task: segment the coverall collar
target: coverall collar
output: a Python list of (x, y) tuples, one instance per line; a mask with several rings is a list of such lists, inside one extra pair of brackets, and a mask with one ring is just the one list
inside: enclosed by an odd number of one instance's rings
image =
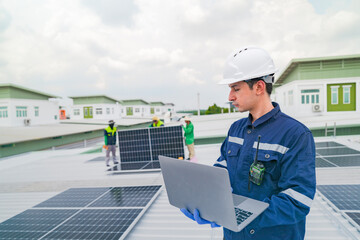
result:
[(265, 122), (276, 115), (279, 111), (280, 113), (280, 108), (278, 104), (276, 102), (272, 102), (272, 104), (274, 107), (272, 110), (259, 118), (253, 123), (252, 122), (252, 116), (249, 112), (249, 115), (247, 121), (247, 125), (249, 126), (253, 126), (254, 128)]

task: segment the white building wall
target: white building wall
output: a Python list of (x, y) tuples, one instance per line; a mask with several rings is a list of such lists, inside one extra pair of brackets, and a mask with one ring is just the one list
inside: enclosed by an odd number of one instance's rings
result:
[[(360, 113), (360, 78), (337, 78), (333, 79), (328, 79), (306, 80), (299, 80), (291, 82), (275, 89), (275, 96), (271, 97), (279, 104), (282, 111), (287, 114), (294, 117), (314, 116), (327, 115), (332, 115), (341, 114), (341, 112), (327, 112), (327, 84), (346, 83), (356, 83), (356, 112)], [(313, 104), (301, 104), (301, 90), (305, 90), (307, 89), (319, 89), (319, 103), (321, 111), (317, 112), (313, 110)], [(290, 104), (288, 96), (291, 89), (293, 92), (293, 104)]]
[[(93, 109), (93, 118), (91, 119), (117, 119), (121, 118), (121, 110), (122, 106), (119, 104), (80, 104), (78, 105), (73, 105), (71, 111), (71, 119), (77, 120), (80, 119), (84, 119), (84, 107), (92, 107)], [(74, 114), (75, 110), (79, 110), (79, 115)], [(97, 109), (101, 110), (102, 111), (97, 111)], [(109, 113), (108, 111), (109, 108)]]
[[(0, 118), (0, 126), (25, 126), (24, 119), (29, 119), (30, 126), (35, 125), (55, 124), (59, 123), (59, 108), (58, 103), (45, 100), (18, 99), (2, 99), (0, 102), (0, 106), (8, 106), (8, 118)], [(27, 116), (17, 117), (16, 111), (16, 107), (26, 107)], [(39, 112), (38, 116), (35, 116), (35, 107), (38, 107), (38, 112)]]

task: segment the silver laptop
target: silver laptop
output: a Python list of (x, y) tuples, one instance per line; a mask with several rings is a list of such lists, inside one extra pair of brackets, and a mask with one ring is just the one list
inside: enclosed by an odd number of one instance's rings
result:
[(232, 194), (228, 172), (226, 169), (212, 166), (205, 165), (163, 156), (159, 156), (160, 165), (168, 197), (170, 204), (178, 208), (186, 208), (192, 213), (198, 209), (202, 218), (217, 223), (217, 224), (236, 232), (240, 231), (264, 211), (270, 204), (239, 195)]

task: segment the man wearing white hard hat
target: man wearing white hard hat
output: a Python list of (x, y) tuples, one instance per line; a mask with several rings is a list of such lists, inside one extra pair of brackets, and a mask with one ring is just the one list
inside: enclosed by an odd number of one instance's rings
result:
[(185, 141), (185, 145), (187, 146), (189, 153), (189, 158), (186, 160), (191, 160), (193, 159), (195, 155), (194, 144), (194, 127), (192, 123), (191, 124), (191, 119), (187, 116), (184, 117), (185, 125), (184, 127), (183, 125)]
[[(316, 189), (315, 166), (315, 146), (312, 134), (308, 128), (296, 120), (281, 112), (279, 105), (271, 101), (270, 96), (276, 70), (272, 59), (266, 51), (257, 47), (244, 47), (233, 52), (225, 63), (224, 78), (219, 84), (227, 84), (230, 88), (229, 99), (236, 108), (241, 112), (249, 111), (249, 116), (233, 123), (229, 130), (226, 138), (221, 147), (221, 154), (214, 165), (228, 170), (232, 189), (234, 194), (238, 194), (269, 203), (269, 207), (260, 215), (240, 232), (234, 232), (224, 227), (224, 239), (253, 239), (260, 240), (284, 239), (299, 240), (304, 239), (306, 223), (306, 215), (309, 213)], [(201, 218), (201, 212), (196, 216), (182, 208), (184, 214), (202, 224), (209, 223), (213, 228), (219, 225)]]

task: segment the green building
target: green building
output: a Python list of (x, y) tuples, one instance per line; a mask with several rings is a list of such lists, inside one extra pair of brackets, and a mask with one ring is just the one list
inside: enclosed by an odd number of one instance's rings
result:
[(34, 90), (17, 85), (8, 83), (0, 83), (0, 126), (22, 126), (52, 124), (59, 123), (59, 107), (57, 101), (51, 101), (57, 98), (57, 96)]
[(359, 94), (360, 86), (360, 54), (355, 55), (312, 58), (293, 59), (277, 79), (274, 85), (274, 90), (273, 99), (280, 104), (281, 108), (284, 112), (293, 116), (303, 116), (340, 114), (347, 112), (360, 113), (360, 98)]

